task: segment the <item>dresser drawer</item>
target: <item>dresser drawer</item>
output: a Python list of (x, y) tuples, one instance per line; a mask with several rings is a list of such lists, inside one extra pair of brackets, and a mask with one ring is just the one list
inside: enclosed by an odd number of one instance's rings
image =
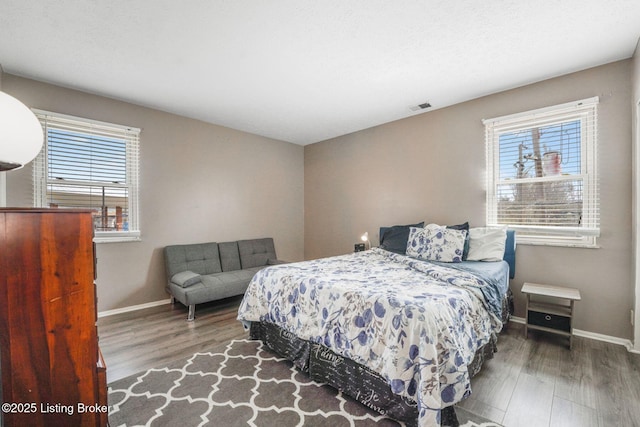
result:
[(563, 331), (570, 332), (571, 328), (571, 320), (569, 317), (546, 313), (542, 312), (532, 311), (530, 310), (528, 313), (527, 323), (531, 325), (540, 326)]

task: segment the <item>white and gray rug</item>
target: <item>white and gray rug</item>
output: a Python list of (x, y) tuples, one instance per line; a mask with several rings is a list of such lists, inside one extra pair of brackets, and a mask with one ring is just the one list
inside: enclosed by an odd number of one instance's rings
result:
[[(329, 426), (333, 427), (400, 426), (404, 424), (382, 416), (329, 386), (312, 381), (290, 363), (264, 348), (260, 341), (236, 340), (225, 346), (206, 353), (197, 353), (185, 360), (177, 361), (165, 367), (154, 369), (116, 381), (109, 385), (109, 419), (111, 427), (122, 426), (254, 426), (258, 427)], [(457, 408), (458, 416), (464, 427), (500, 427), (495, 424)]]

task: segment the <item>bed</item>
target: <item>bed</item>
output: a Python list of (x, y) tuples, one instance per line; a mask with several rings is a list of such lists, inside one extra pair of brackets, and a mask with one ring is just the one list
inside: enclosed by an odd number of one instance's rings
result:
[(470, 378), (478, 372), (484, 360), (491, 357), (496, 348), (497, 336), (512, 310), (508, 281), (515, 268), (515, 236), (509, 231), (503, 241), (504, 261), (483, 262), (473, 261), (444, 262), (418, 257), (379, 248), (357, 253), (270, 267), (262, 270), (253, 278), (239, 308), (238, 317), (250, 331), (251, 338), (262, 340), (271, 349), (290, 360), (317, 381), (328, 383), (375, 410), (410, 425), (431, 426), (456, 424), (453, 405), (470, 395)]

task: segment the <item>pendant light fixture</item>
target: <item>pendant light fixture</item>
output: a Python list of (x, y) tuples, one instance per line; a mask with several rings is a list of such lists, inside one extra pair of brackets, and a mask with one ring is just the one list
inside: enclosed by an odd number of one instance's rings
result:
[(39, 121), (30, 109), (12, 96), (0, 91), (0, 172), (21, 168), (35, 158), (41, 150), (43, 142), (43, 131)]

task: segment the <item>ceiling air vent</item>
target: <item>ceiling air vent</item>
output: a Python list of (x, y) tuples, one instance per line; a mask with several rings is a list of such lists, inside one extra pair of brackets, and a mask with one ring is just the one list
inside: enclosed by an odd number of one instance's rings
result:
[(410, 109), (412, 111), (419, 111), (427, 109), (431, 107), (431, 105), (429, 102), (425, 102), (416, 106), (411, 106)]

